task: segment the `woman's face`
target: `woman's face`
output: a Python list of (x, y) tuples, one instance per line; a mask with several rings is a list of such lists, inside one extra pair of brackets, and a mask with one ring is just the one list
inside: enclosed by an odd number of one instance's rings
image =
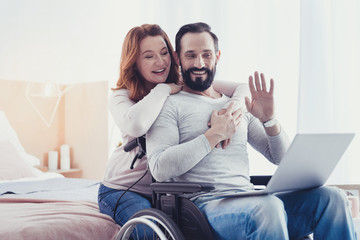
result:
[(148, 36), (141, 41), (140, 46), (140, 53), (137, 59), (136, 63), (137, 69), (143, 77), (147, 82), (155, 84), (160, 83), (164, 83), (166, 80), (170, 71), (171, 59), (165, 40), (160, 36)]

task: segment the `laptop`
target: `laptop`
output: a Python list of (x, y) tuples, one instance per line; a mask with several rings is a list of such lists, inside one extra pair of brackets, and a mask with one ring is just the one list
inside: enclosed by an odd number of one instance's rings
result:
[(324, 185), (340, 160), (353, 139), (355, 134), (353, 133), (332, 133), (330, 134), (297, 134), (291, 144), (288, 150), (285, 154), (278, 167), (265, 189), (242, 192), (224, 194), (221, 196), (248, 196), (270, 194), (307, 189), (318, 187)]

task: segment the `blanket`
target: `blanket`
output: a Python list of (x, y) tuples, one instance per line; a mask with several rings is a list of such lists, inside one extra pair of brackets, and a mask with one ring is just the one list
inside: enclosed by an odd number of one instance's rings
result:
[(99, 186), (99, 181), (83, 179), (57, 178), (22, 182), (24, 181), (0, 183), (0, 239), (15, 240), (83, 240), (113, 240), (120, 228), (110, 216), (100, 213), (97, 202), (97, 194)]
[(0, 198), (0, 239), (15, 240), (30, 240), (34, 239), (38, 240), (45, 239), (50, 240), (54, 239), (58, 240), (67, 239), (77, 240), (84, 239), (90, 240), (107, 239), (113, 239), (120, 228), (109, 216), (100, 213), (96, 203), (84, 201), (71, 201), (49, 200), (18, 198)]

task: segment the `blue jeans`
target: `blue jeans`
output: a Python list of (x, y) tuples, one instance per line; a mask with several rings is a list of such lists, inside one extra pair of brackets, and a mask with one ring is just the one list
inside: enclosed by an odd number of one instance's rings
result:
[[(121, 226), (125, 224), (133, 214), (143, 209), (152, 207), (149, 199), (139, 194), (134, 192), (128, 191), (122, 197), (119, 203), (116, 210), (115, 219), (116, 223)], [(114, 213), (115, 207), (119, 198), (123, 193), (125, 191), (108, 188), (102, 184), (100, 184), (98, 195), (98, 203), (100, 212), (108, 215), (114, 219)], [(140, 235), (144, 232), (139, 232)], [(142, 238), (142, 236), (138, 237)]]
[(221, 198), (217, 197), (199, 197), (194, 202), (201, 210), (208, 220), (217, 239), (273, 239), (277, 240), (282, 239), (301, 239), (313, 232), (314, 239), (333, 240), (357, 239), (348, 203), (345, 194), (338, 189), (333, 187), (321, 187), (314, 189), (283, 194), (246, 197)]

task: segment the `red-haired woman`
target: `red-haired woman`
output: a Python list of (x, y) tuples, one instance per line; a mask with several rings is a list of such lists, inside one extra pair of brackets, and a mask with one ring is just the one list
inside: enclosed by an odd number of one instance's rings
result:
[[(132, 28), (125, 37), (122, 48), (120, 68), (120, 76), (117, 82), (117, 86), (110, 97), (109, 108), (115, 122), (120, 129), (124, 144), (115, 150), (109, 160), (104, 178), (99, 189), (98, 200), (100, 211), (113, 217), (118, 224), (122, 225), (135, 213), (144, 208), (151, 208), (151, 190), (148, 185), (152, 182), (150, 172), (146, 173), (147, 165), (146, 156), (136, 162), (133, 169), (129, 168), (137, 152), (137, 148), (127, 153), (123, 150), (125, 144), (135, 138), (145, 134), (157, 117), (165, 101), (170, 94), (174, 94), (181, 90), (182, 86), (176, 84), (179, 80), (179, 71), (173, 55), (173, 48), (166, 33), (157, 25), (144, 24), (144, 25)], [(137, 183), (120, 198), (123, 192), (136, 182)]]

